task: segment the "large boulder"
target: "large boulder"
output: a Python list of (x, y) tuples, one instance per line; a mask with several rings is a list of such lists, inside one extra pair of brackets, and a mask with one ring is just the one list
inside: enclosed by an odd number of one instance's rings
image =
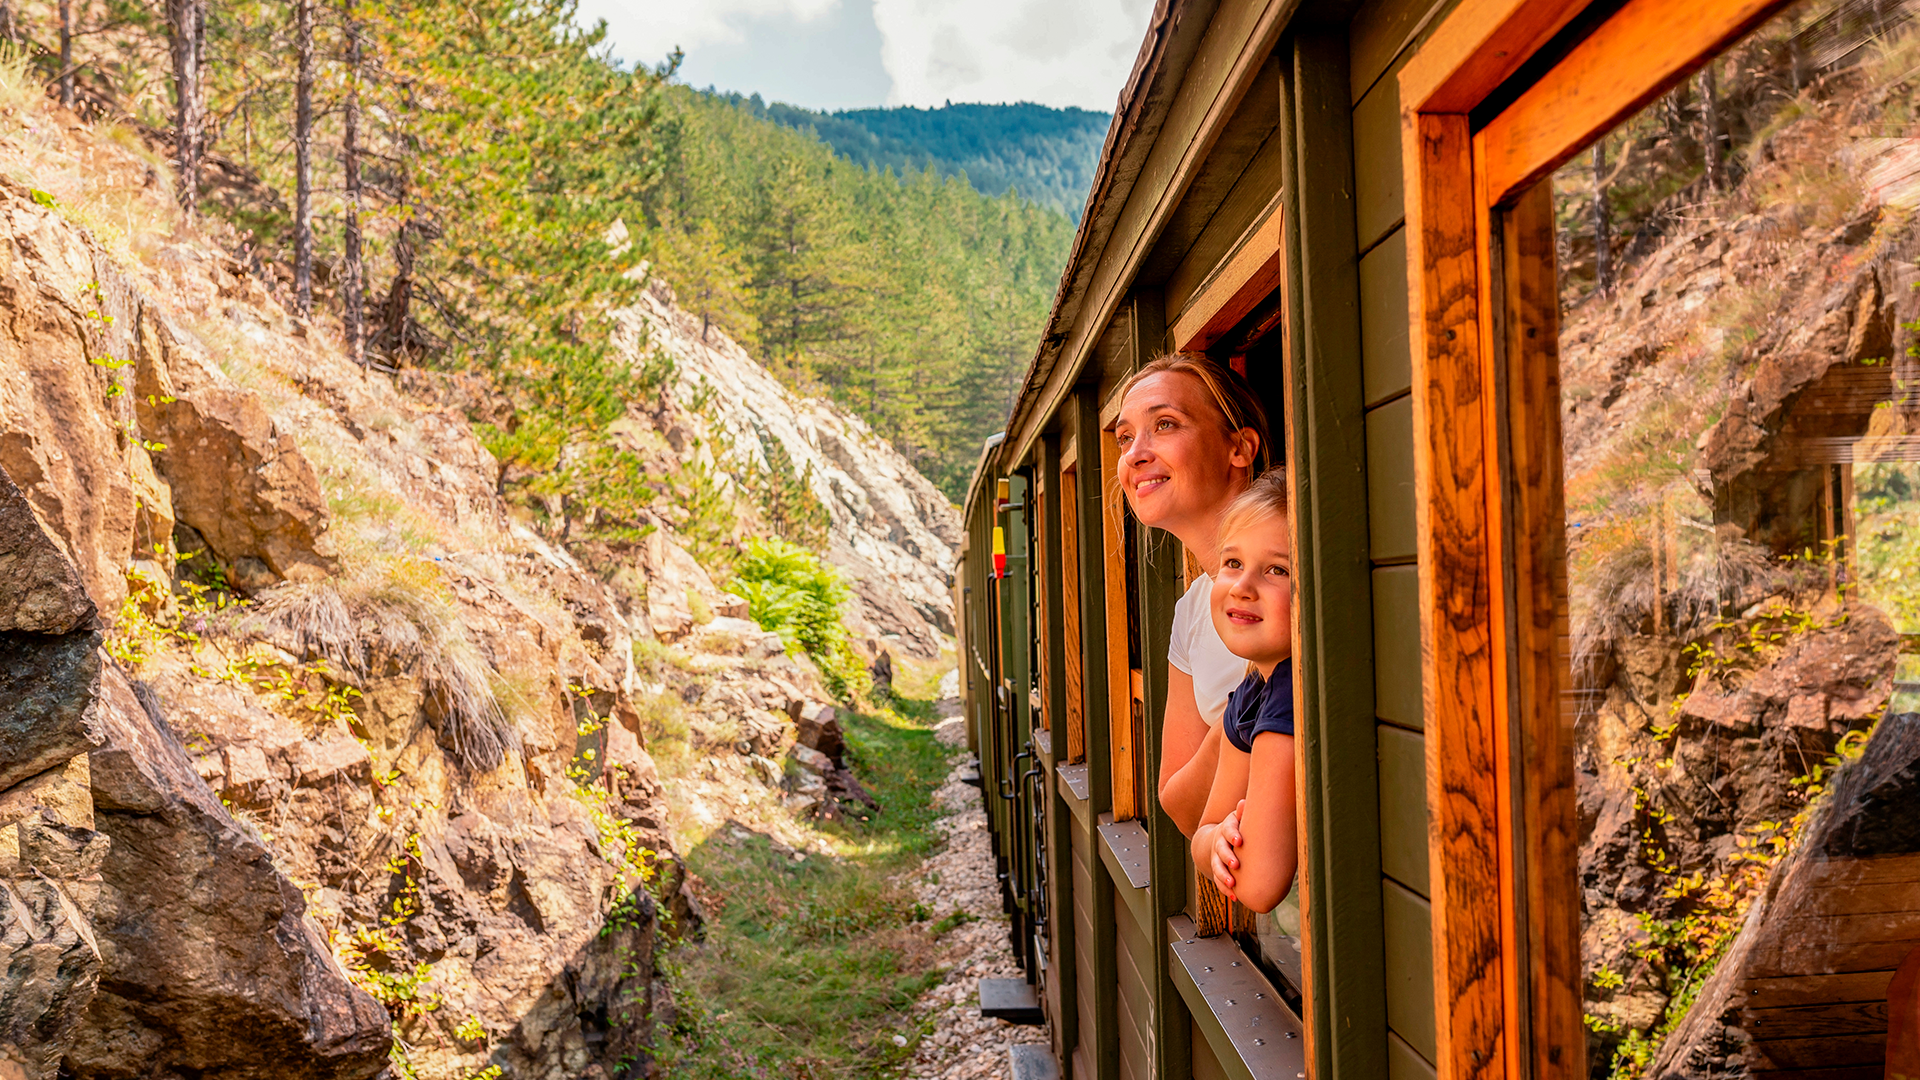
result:
[(4, 470), (0, 470), (0, 967), (0, 1077), (52, 1078), (93, 997), (102, 964), (88, 917), (100, 890), (100, 867), (108, 848), (107, 838), (94, 830), (87, 752), (100, 740), (98, 688), (103, 660), (98, 625), (80, 573)]
[(124, 570), (129, 552), (153, 539), (136, 536), (138, 504), (127, 460), (141, 448), (127, 440), (132, 417), (127, 373), (121, 369), (128, 345), (125, 332), (136, 300), (119, 282), (104, 254), (53, 210), (35, 204), (26, 190), (9, 180), (0, 182), (0, 232), (10, 240), (0, 251), (0, 391), (0, 463), (101, 611), (116, 612), (126, 592)]
[(93, 755), (92, 782), (97, 826), (113, 840), (104, 868), (105, 889), (95, 923), (105, 967), (100, 989), (66, 1060), (74, 1077), (359, 1080), (380, 1070), (390, 1047), (390, 1026), (385, 1008), (349, 982), (307, 913), (301, 891), (276, 869), (271, 852), (220, 805), (173, 734), (117, 671), (109, 668), (102, 677), (100, 710), (107, 743)]
[(143, 309), (138, 326), (135, 387), (140, 428), (165, 448), (156, 451), (156, 467), (170, 487), (174, 517), (198, 531), (216, 556), (236, 569), (240, 579), (259, 578), (263, 572), (281, 580), (318, 580), (335, 566), (335, 552), (327, 531), (330, 519), (317, 474), (288, 432), (278, 427), (254, 393), (232, 383), (207, 363), (155, 312)]
[(66, 634), (96, 613), (79, 573), (34, 514), (22, 491), (0, 466), (0, 632), (24, 631), (39, 634)]

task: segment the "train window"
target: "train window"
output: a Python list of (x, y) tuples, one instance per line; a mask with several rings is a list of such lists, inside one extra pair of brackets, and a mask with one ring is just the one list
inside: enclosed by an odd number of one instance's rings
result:
[[(1495, 212), (1511, 347), (1545, 329), (1558, 358), (1510, 376), (1509, 498), (1546, 501), (1560, 473), (1565, 545), (1520, 554), (1520, 585), (1556, 591), (1567, 772), (1543, 778), (1577, 807), (1580, 1006), (1591, 1076), (1741, 1075), (1845, 1067), (1880, 1075), (1892, 975), (1920, 944), (1920, 816), (1911, 812), (1920, 762), (1920, 398), (1920, 112), (1920, 27), (1907, 3), (1810, 0), (1789, 6)], [(1490, 124), (1481, 149), (1493, 161), (1511, 132)]]
[(1103, 587), (1104, 591), (1111, 770), (1112, 813), (1117, 823), (1141, 818), (1145, 807), (1141, 779), (1143, 764), (1143, 706), (1138, 656), (1137, 606), (1130, 601), (1137, 595), (1135, 576), (1135, 537), (1139, 526), (1126, 511), (1116, 478), (1119, 458), (1116, 442), (1104, 433), (1100, 439), (1105, 493), (1102, 517)]
[(1060, 478), (1061, 566), (1061, 616), (1065, 665), (1064, 693), (1066, 734), (1063, 761), (1069, 765), (1085, 761), (1086, 719), (1083, 711), (1085, 676), (1082, 665), (1079, 499), (1078, 469), (1074, 458), (1073, 443), (1069, 444)]
[(1047, 570), (1050, 535), (1047, 526), (1047, 506), (1048, 492), (1045, 475), (1036, 475), (1032, 490), (1032, 558), (1031, 563), (1033, 582), (1030, 598), (1034, 631), (1032, 638), (1030, 661), (1033, 723), (1035, 727), (1053, 734), (1051, 695), (1052, 676), (1049, 644), (1052, 640), (1049, 612)]

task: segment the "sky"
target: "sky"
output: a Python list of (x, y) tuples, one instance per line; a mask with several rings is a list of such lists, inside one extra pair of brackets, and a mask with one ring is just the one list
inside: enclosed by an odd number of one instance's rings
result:
[(819, 110), (895, 105), (937, 106), (949, 102), (1027, 102), (1111, 112), (1145, 33), (1154, 0), (579, 0), (581, 21), (606, 20), (614, 54), (630, 63), (656, 65), (677, 45), (686, 52), (678, 77), (691, 86), (739, 92)]

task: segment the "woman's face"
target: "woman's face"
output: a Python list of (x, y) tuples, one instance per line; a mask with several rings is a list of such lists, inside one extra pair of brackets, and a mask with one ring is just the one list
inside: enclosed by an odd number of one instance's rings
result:
[(1180, 372), (1158, 372), (1140, 381), (1127, 394), (1113, 433), (1119, 449), (1118, 478), (1131, 509), (1142, 523), (1181, 535), (1187, 525), (1209, 530), (1231, 497), (1243, 486), (1255, 452), (1255, 437), (1249, 432), (1229, 433), (1219, 410), (1201, 380)]

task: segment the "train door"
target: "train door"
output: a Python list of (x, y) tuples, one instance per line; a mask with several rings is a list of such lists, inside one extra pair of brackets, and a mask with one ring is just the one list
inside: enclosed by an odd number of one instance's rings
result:
[(1906, 3), (1631, 1), (1625, 4), (1463, 3), (1402, 73), (1414, 318), (1416, 470), (1421, 526), (1439, 1075), (1873, 1077), (1906, 1075), (1889, 1038), (1920, 1011), (1901, 968), (1920, 962), (1920, 704), (1900, 690), (1920, 612), (1910, 582), (1920, 559), (1920, 364), (1919, 130), (1912, 109), (1920, 26)]

